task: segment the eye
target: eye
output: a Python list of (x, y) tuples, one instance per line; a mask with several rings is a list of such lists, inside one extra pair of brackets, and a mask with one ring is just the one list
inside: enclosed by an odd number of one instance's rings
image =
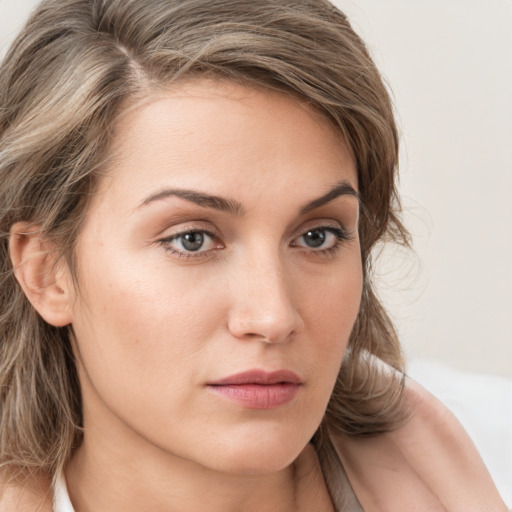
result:
[(341, 228), (327, 227), (317, 227), (319, 228), (310, 229), (294, 240), (292, 246), (303, 247), (318, 251), (334, 249), (338, 246), (341, 241), (347, 238), (345, 233)]
[(161, 240), (160, 243), (170, 252), (183, 256), (192, 256), (192, 253), (198, 253), (198, 254), (220, 248), (221, 244), (215, 240), (214, 235), (204, 230), (189, 230), (171, 236)]

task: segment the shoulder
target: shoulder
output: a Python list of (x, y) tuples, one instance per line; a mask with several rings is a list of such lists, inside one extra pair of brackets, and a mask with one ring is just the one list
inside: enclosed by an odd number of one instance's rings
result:
[(33, 474), (28, 477), (21, 477), (13, 478), (9, 476), (6, 471), (0, 471), (0, 512), (52, 512), (52, 499), (50, 491), (51, 487), (50, 479), (47, 476), (39, 474)]
[(374, 512), (506, 512), (506, 507), (500, 497), (484, 464), (473, 443), (456, 418), (444, 405), (414, 381), (407, 379), (404, 394), (404, 405), (410, 412), (407, 421), (393, 432), (369, 438), (357, 439), (340, 436), (333, 437), (333, 441), (356, 493), (365, 511)]

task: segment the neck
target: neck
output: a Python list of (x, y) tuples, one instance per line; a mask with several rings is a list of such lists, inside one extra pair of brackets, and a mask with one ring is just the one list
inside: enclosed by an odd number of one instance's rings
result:
[(83, 446), (78, 450), (65, 471), (68, 488), (76, 512), (106, 512), (151, 510), (155, 512), (174, 510), (185, 512), (204, 510), (224, 512), (261, 512), (266, 511), (295, 512), (299, 510), (299, 495), (303, 494), (303, 480), (310, 471), (305, 471), (305, 463), (309, 463), (311, 455), (308, 449), (292, 464), (281, 471), (263, 475), (233, 475), (217, 472), (182, 459), (167, 460), (165, 464), (155, 465), (155, 457), (130, 458), (124, 455), (118, 459), (113, 452), (91, 450), (85, 440)]

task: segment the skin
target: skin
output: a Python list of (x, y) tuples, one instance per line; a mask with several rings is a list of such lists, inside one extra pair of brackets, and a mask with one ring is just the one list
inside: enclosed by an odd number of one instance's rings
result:
[(52, 512), (52, 502), (51, 479), (43, 473), (32, 472), (29, 476), (12, 478), (6, 471), (0, 471), (0, 511), (25, 512)]
[[(362, 273), (358, 232), (357, 174), (354, 157), (330, 124), (304, 104), (282, 94), (219, 81), (202, 81), (177, 86), (126, 112), (119, 123), (112, 149), (114, 159), (90, 206), (76, 248), (79, 289), (65, 267), (46, 280), (59, 290), (50, 302), (50, 291), (32, 301), (42, 315), (55, 326), (72, 323), (84, 411), (85, 440), (66, 469), (67, 484), (76, 511), (198, 511), (260, 511), (311, 510), (312, 503), (326, 511), (332, 508), (316, 459), (307, 444), (323, 417), (360, 304)], [(251, 369), (292, 371), (301, 379), (297, 394), (286, 404), (260, 411), (211, 392), (208, 383)], [(187, 250), (182, 234), (204, 238), (198, 251)], [(197, 194), (222, 197), (222, 209), (197, 198)], [(35, 242), (28, 240), (24, 249), (27, 253)], [(326, 198), (335, 189), (337, 196)]]
[(400, 428), (382, 435), (364, 439), (333, 435), (333, 441), (354, 490), (365, 512), (506, 512), (507, 508), (496, 489), (491, 477), (475, 446), (455, 416), (439, 401), (414, 381), (407, 379), (403, 399), (410, 412), (410, 417)]
[[(475, 447), (457, 420), (442, 404), (413, 381), (407, 379), (404, 400), (411, 411), (410, 419), (395, 431), (375, 437), (357, 439), (334, 435), (332, 439), (365, 512), (506, 512), (506, 506), (500, 497)], [(32, 475), (28, 481), (11, 483), (0, 497), (0, 510), (51, 512), (51, 504), (48, 499), (48, 478)], [(314, 474), (317, 478), (316, 482), (310, 479), (307, 484), (319, 489), (323, 486), (314, 452), (310, 452), (309, 466), (304, 471), (306, 478)], [(310, 500), (309, 510), (323, 510), (319, 502)], [(6, 479), (4, 475), (0, 475), (3, 483)]]
[[(355, 164), (350, 151), (328, 123), (299, 102), (280, 94), (221, 82), (202, 82), (181, 85), (123, 114), (112, 149), (114, 159), (90, 207), (76, 248), (79, 290), (66, 267), (55, 266), (36, 230), (27, 235), (27, 223), (12, 226), (11, 253), (18, 279), (35, 308), (52, 325), (74, 325), (74, 346), (83, 393), (85, 434), (83, 444), (64, 470), (75, 512), (158, 511), (334, 511), (314, 449), (307, 443), (323, 416), (359, 305), (362, 272), (357, 228), (359, 202), (346, 185), (357, 191)], [(440, 403), (414, 383), (408, 380), (403, 400), (412, 413), (408, 421), (394, 432), (373, 438), (356, 439), (332, 436), (336, 449), (365, 512), (503, 512), (505, 508), (475, 448), (455, 418)], [(294, 370), (301, 378), (300, 390), (291, 402), (271, 409), (255, 410), (210, 393), (207, 382), (253, 368)], [(10, 482), (0, 498), (0, 510), (49, 511), (48, 480), (42, 474), (22, 482)], [(193, 190), (239, 202), (236, 212), (218, 210), (162, 190)], [(337, 241), (327, 232), (320, 248), (307, 246), (305, 232), (341, 226), (347, 237), (339, 241), (339, 251), (324, 251)], [(198, 255), (186, 258), (180, 231), (212, 231)], [(301, 213), (303, 207), (342, 184), (338, 198)]]

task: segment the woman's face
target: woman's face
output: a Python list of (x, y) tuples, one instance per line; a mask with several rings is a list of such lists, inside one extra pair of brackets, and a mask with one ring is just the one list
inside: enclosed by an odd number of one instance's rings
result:
[(72, 304), (72, 319), (83, 398), (87, 442), (101, 439), (136, 456), (151, 450), (222, 471), (245, 473), (267, 472), (285, 467), (298, 455), (318, 427), (330, 397), (360, 303), (362, 273), (358, 229), (357, 175), (353, 156), (331, 126), (303, 104), (280, 93), (217, 81), (202, 81), (175, 86), (121, 117), (112, 150), (115, 156), (91, 205), (76, 247), (79, 288)]

